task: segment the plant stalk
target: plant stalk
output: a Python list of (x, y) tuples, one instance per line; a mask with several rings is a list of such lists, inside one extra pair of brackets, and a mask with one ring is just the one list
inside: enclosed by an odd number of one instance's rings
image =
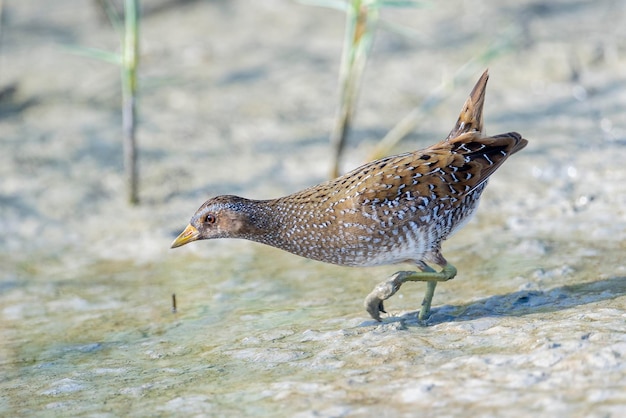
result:
[(330, 175), (332, 179), (340, 174), (340, 161), (353, 118), (355, 105), (363, 72), (372, 41), (375, 25), (378, 15), (378, 10), (374, 7), (369, 7), (369, 0), (352, 0), (348, 6), (346, 21), (346, 26), (339, 79), (340, 96), (335, 123), (330, 139), (333, 160), (331, 164)]
[(137, 73), (139, 54), (139, 42), (138, 38), (139, 26), (139, 0), (125, 0), (125, 29), (123, 34), (122, 49), (122, 93), (123, 97), (122, 110), (124, 166), (126, 181), (128, 203), (135, 205), (139, 203), (139, 185), (138, 154), (136, 138), (137, 100), (136, 96), (137, 90)]

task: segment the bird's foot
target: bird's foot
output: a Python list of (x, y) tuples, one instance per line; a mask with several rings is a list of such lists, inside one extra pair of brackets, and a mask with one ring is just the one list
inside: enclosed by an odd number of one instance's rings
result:
[(456, 276), (457, 271), (455, 267), (448, 263), (438, 272), (424, 264), (422, 267), (424, 271), (419, 272), (413, 271), (400, 271), (395, 273), (388, 279), (378, 284), (366, 298), (364, 302), (364, 306), (373, 319), (381, 322), (380, 313), (386, 313), (384, 309), (383, 301), (389, 298), (397, 292), (403, 283), (410, 281), (427, 281), (427, 289), (418, 318), (425, 321), (430, 316), (431, 305), (437, 282), (450, 280)]
[(394, 274), (388, 279), (378, 284), (365, 299), (364, 306), (374, 320), (381, 322), (380, 313), (387, 313), (384, 309), (383, 301), (389, 298), (395, 294), (406, 280), (407, 279), (404, 278), (416, 273), (412, 271), (399, 271)]

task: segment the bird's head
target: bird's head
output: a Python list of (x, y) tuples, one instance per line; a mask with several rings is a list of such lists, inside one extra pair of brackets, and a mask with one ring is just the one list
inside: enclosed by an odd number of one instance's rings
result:
[(218, 238), (234, 238), (244, 236), (246, 232), (251, 229), (250, 217), (248, 209), (250, 201), (241, 197), (233, 196), (218, 196), (207, 201), (200, 207), (192, 217), (190, 223), (180, 235), (173, 242), (170, 248), (176, 248), (191, 242), (199, 240)]

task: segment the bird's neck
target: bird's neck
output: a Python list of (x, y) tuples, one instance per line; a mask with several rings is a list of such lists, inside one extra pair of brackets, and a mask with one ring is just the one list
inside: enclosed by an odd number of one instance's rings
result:
[(247, 219), (247, 225), (250, 226), (240, 232), (237, 237), (265, 244), (298, 254), (300, 253), (294, 248), (294, 242), (297, 242), (297, 235), (296, 230), (298, 226), (303, 227), (299, 222), (302, 221), (298, 215), (298, 209), (293, 204), (285, 205), (282, 199), (276, 199), (274, 200), (246, 200), (242, 209)]
[(275, 200), (253, 200), (243, 199), (241, 208), (239, 209), (241, 214), (246, 218), (246, 227), (239, 231), (236, 237), (276, 246), (278, 246), (271, 243), (276, 240), (275, 236), (280, 236), (284, 227), (281, 221), (280, 212), (275, 209)]

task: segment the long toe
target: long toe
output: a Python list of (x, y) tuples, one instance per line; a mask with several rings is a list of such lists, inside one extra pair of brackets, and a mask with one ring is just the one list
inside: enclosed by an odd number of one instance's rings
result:
[(367, 311), (372, 318), (379, 322), (381, 322), (380, 312), (386, 313), (384, 310), (383, 301), (371, 294), (365, 299), (364, 305)]
[(387, 313), (384, 308), (384, 302), (381, 300), (378, 307), (379, 312), (386, 313)]

